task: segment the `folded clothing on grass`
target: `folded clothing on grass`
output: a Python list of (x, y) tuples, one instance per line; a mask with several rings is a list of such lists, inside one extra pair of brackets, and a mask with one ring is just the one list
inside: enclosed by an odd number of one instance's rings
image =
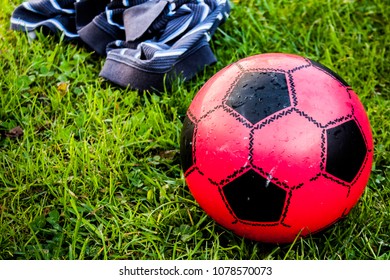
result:
[(169, 87), (171, 81), (179, 76), (185, 79), (190, 79), (205, 67), (216, 62), (216, 58), (211, 49), (209, 43), (218, 26), (226, 20), (230, 12), (229, 0), (56, 0), (34, 0), (23, 3), (15, 9), (11, 17), (11, 29), (29, 32), (40, 30), (50, 33), (59, 33), (69, 40), (80, 40), (102, 56), (106, 56), (106, 61), (99, 75), (121, 86), (141, 90), (161, 90), (165, 87)]

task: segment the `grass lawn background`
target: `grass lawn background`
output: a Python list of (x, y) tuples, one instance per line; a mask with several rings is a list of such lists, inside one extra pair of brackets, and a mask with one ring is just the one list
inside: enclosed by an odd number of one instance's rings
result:
[[(219, 62), (207, 68), (191, 81), (176, 81), (172, 90), (160, 94), (136, 92), (120, 88), (97, 77), (105, 60), (82, 47), (40, 34), (36, 40), (30, 42), (25, 34), (9, 30), (10, 16), (14, 8), (23, 1), (0, 0), (0, 259), (390, 259), (390, 157), (390, 81), (390, 5), (384, 0), (308, 0), (304, 1), (270, 0), (235, 0), (229, 20), (214, 34), (211, 45)], [(366, 108), (372, 127), (375, 144), (374, 165), (368, 187), (357, 205), (346, 218), (323, 232), (289, 245), (269, 245), (243, 239), (220, 227), (201, 210), (188, 191), (180, 168), (179, 139), (183, 117), (196, 92), (216, 72), (234, 61), (251, 55), (269, 52), (281, 52), (299, 54), (322, 63), (336, 72), (354, 88)]]

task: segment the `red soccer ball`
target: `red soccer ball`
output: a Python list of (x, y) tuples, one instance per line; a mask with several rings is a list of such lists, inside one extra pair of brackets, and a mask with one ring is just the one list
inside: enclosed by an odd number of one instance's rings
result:
[(208, 215), (221, 225), (241, 236), (262, 242), (290, 243), (298, 236), (303, 237), (322, 230), (347, 215), (361, 197), (369, 179), (373, 158), (373, 142), (369, 121), (363, 106), (350, 86), (336, 74), (321, 64), (299, 56), (284, 54), (262, 54), (243, 59), (226, 67), (214, 75), (196, 95), (187, 112), (182, 131), (180, 144), (183, 170), (189, 188), (195, 199)]

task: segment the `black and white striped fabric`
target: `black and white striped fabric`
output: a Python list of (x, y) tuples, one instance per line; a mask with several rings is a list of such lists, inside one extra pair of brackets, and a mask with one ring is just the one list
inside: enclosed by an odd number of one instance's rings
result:
[(107, 57), (100, 75), (103, 77), (123, 87), (129, 86), (134, 89), (144, 90), (155, 89), (160, 90), (169, 85), (170, 81), (180, 76), (185, 79), (191, 78), (206, 66), (217, 61), (210, 47), (209, 42), (218, 26), (226, 20), (230, 12), (229, 0), (58, 0), (34, 0), (23, 3), (14, 10), (11, 19), (11, 29), (32, 32), (38, 29), (51, 33), (60, 33), (68, 40), (80, 40), (98, 53)]

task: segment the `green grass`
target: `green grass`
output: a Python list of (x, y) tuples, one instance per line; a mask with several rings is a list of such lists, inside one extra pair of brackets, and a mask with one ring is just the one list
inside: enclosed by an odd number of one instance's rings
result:
[[(40, 34), (35, 41), (31, 41), (23, 34), (9, 30), (9, 17), (15, 7), (23, 1), (0, 0), (0, 259), (390, 259), (390, 121), (390, 55), (390, 6), (382, 0), (320, 0), (293, 1), (281, 0), (236, 0), (229, 19), (213, 36), (212, 45), (219, 62), (207, 68), (194, 79), (188, 82), (176, 81), (172, 90), (160, 94), (136, 92), (119, 88), (97, 77), (105, 60), (82, 47)], [(354, 88), (368, 112), (375, 141), (375, 160), (371, 178), (364, 195), (348, 217), (323, 232), (289, 245), (269, 245), (243, 239), (220, 227), (201, 210), (187, 189), (180, 166), (179, 139), (183, 117), (196, 92), (215, 73), (230, 63), (250, 55), (267, 52), (283, 52), (299, 54), (318, 61), (337, 72)], [(9, 131), (18, 126), (23, 130), (23, 136), (9, 138)]]

